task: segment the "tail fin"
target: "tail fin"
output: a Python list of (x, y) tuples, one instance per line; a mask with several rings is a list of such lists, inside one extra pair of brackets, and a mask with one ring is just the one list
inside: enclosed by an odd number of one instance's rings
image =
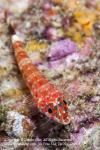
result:
[(12, 34), (12, 42), (13, 44), (18, 41), (21, 41), (23, 43), (22, 37), (21, 39), (18, 35), (14, 34), (13, 36)]

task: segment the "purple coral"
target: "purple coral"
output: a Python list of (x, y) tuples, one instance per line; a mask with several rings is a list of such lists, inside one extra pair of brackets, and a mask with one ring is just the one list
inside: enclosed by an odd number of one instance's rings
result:
[(62, 58), (66, 56), (75, 52), (76, 52), (77, 48), (77, 46), (73, 41), (69, 39), (64, 39), (66, 40), (61, 40), (56, 42), (52, 44), (49, 51), (47, 55), (48, 58), (50, 58), (50, 60), (57, 60)]

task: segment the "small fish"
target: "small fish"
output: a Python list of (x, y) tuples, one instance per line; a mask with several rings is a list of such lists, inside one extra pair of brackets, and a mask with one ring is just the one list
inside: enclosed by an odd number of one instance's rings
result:
[(54, 85), (44, 76), (42, 74), (38, 69), (32, 62), (25, 51), (24, 48), (23, 42), (21, 42), (21, 41), (17, 35), (13, 35), (12, 38), (13, 47), (16, 59), (20, 70), (26, 83), (26, 84), (30, 90), (32, 95), (33, 95), (34, 99), (33, 100), (35, 106), (43, 113), (53, 120), (65, 125), (69, 123), (70, 122), (70, 118), (68, 114), (68, 106), (66, 102), (64, 94)]

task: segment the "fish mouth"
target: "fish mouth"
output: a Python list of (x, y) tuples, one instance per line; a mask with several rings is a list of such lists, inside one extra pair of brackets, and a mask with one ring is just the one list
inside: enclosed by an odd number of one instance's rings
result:
[(61, 124), (66, 125), (70, 123), (70, 117), (67, 111), (63, 111), (63, 113), (60, 112), (59, 107), (58, 108), (58, 116), (54, 119)]
[(70, 118), (68, 116), (67, 121), (63, 121), (63, 124), (66, 125), (70, 123)]
[[(61, 122), (58, 118), (55, 118), (55, 121), (60, 124), (67, 125), (70, 123), (70, 118), (68, 116), (67, 120), (64, 120), (64, 118)], [(52, 119), (52, 118), (51, 117), (51, 119)], [(54, 119), (53, 118), (53, 120), (54, 120)]]

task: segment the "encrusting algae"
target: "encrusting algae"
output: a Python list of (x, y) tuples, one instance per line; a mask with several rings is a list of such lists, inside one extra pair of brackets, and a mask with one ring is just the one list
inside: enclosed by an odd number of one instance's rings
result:
[(26, 46), (26, 51), (28, 51), (30, 53), (35, 51), (44, 52), (48, 47), (48, 46), (47, 42), (43, 41), (32, 40), (28, 42)]

